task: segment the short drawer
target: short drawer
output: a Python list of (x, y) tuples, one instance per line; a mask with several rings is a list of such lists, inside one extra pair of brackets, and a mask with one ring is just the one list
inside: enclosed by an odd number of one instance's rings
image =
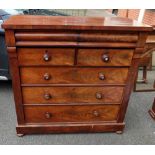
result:
[(79, 49), (78, 51), (77, 64), (80, 66), (130, 66), (131, 64), (132, 59), (133, 55), (133, 50), (131, 49)]
[(115, 121), (117, 118), (118, 113), (119, 109), (119, 105), (93, 105), (91, 106), (83, 105), (81, 106), (25, 106), (24, 110), (25, 112), (25, 119), (27, 123), (36, 123), (63, 122), (83, 122), (102, 121)]
[(51, 67), (21, 67), (20, 71), (21, 75), (21, 80), (22, 84), (125, 84), (127, 77), (128, 72), (128, 68), (71, 68), (61, 67), (57, 68)]
[(53, 104), (70, 103), (111, 103), (115, 102), (120, 103), (122, 98), (123, 90), (125, 88), (121, 87), (24, 87), (22, 88), (23, 96), (23, 100), (24, 104), (50, 104), (55, 103)]
[(41, 65), (59, 65), (72, 66), (74, 63), (74, 49), (70, 48), (18, 48), (18, 57), (19, 65), (29, 66), (34, 65), (34, 66)]

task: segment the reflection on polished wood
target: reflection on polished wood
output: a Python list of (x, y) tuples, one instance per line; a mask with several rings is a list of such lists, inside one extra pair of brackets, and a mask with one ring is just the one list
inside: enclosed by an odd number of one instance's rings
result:
[[(44, 16), (22, 15), (18, 15), (11, 18), (10, 18), (3, 24), (3, 28), (6, 29), (33, 29), (37, 30), (36, 29), (42, 30), (40, 29), (49, 29), (47, 30), (58, 29), (63, 30), (64, 28), (70, 30), (76, 30), (74, 29), (83, 30), (121, 30), (137, 31), (141, 30), (144, 31), (148, 31), (149, 27), (151, 30), (151, 27), (147, 26), (146, 25), (133, 20), (127, 18), (117, 17), (104, 17), (106, 18), (100, 17), (87, 17), (61, 16)], [(19, 21), (21, 22), (16, 22)], [(51, 26), (52, 24), (52, 28)]]
[(5, 28), (7, 46), (12, 74), (13, 87), (18, 125), (16, 127), (18, 136), (26, 134), (61, 133), (86, 132), (111, 132), (122, 133), (125, 126), (124, 120), (127, 109), (130, 96), (133, 86), (140, 58), (145, 55), (144, 48), (148, 33), (152, 31), (152, 27), (138, 23), (130, 19), (114, 17), (107, 18), (99, 17), (81, 17), (23, 16), (13, 16), (3, 23), (3, 28)]

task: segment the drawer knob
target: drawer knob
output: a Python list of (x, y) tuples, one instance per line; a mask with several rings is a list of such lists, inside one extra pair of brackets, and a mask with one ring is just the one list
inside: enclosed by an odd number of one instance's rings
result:
[(102, 56), (102, 60), (105, 62), (109, 62), (109, 56), (107, 54), (103, 54)]
[(95, 110), (94, 112), (93, 110), (93, 115), (97, 117), (100, 116), (99, 112)]
[(44, 76), (44, 80), (50, 80), (51, 79), (51, 75), (49, 73), (45, 73)]
[(105, 79), (105, 75), (103, 73), (99, 73), (99, 78), (100, 80), (104, 80)]
[(102, 93), (98, 93), (100, 92), (96, 93), (96, 99), (102, 99), (103, 97)]
[(45, 115), (46, 118), (48, 119), (52, 117), (52, 114), (48, 112), (46, 112)]
[(51, 58), (51, 56), (46, 52), (43, 57), (44, 61), (49, 61)]
[(44, 99), (48, 100), (52, 98), (51, 94), (45, 94), (44, 97)]

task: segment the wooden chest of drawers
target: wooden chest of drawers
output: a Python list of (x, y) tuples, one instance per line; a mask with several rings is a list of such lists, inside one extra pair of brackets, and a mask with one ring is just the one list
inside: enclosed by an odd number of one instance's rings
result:
[(143, 50), (148, 32), (153, 28), (139, 24), (134, 21), (128, 19), (115, 17), (109, 18), (77, 17), (56, 17), (34, 16), (13, 16), (2, 25), (5, 30), (7, 47), (9, 55), (16, 109), (18, 123), (17, 128), (17, 135), (36, 133), (58, 133), (81, 132), (122, 132), (125, 124), (124, 119), (138, 64), (140, 58), (144, 55)]

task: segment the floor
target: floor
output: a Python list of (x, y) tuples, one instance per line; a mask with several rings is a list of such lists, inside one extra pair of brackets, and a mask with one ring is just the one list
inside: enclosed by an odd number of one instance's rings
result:
[[(139, 90), (143, 90), (152, 89), (153, 91), (154, 87), (155, 77), (154, 78), (155, 72), (155, 67), (152, 67), (152, 70), (148, 70), (147, 73), (147, 83), (139, 83), (135, 84), (138, 86), (136, 86), (137, 88), (135, 89)], [(143, 78), (142, 74), (142, 70), (139, 70), (138, 75), (138, 79), (141, 80), (142, 80), (142, 76)]]
[(21, 138), (17, 137), (15, 129), (16, 122), (16, 118), (13, 97), (11, 83), (3, 80), (0, 84), (0, 144), (22, 144), (20, 145), (27, 144), (54, 144), (62, 144), (66, 145), (70, 144), (74, 145), (75, 144), (84, 145), (82, 144), (90, 145), (95, 144), (93, 145), (106, 144), (120, 144), (124, 145), (131, 144), (155, 144), (155, 121), (152, 120), (148, 113), (148, 109), (151, 108), (152, 103), (155, 96), (155, 92), (143, 93), (133, 93), (131, 97), (126, 117), (126, 127), (124, 133), (120, 135), (113, 133), (105, 133), (83, 134), (60, 134), (38, 135), (27, 135)]

